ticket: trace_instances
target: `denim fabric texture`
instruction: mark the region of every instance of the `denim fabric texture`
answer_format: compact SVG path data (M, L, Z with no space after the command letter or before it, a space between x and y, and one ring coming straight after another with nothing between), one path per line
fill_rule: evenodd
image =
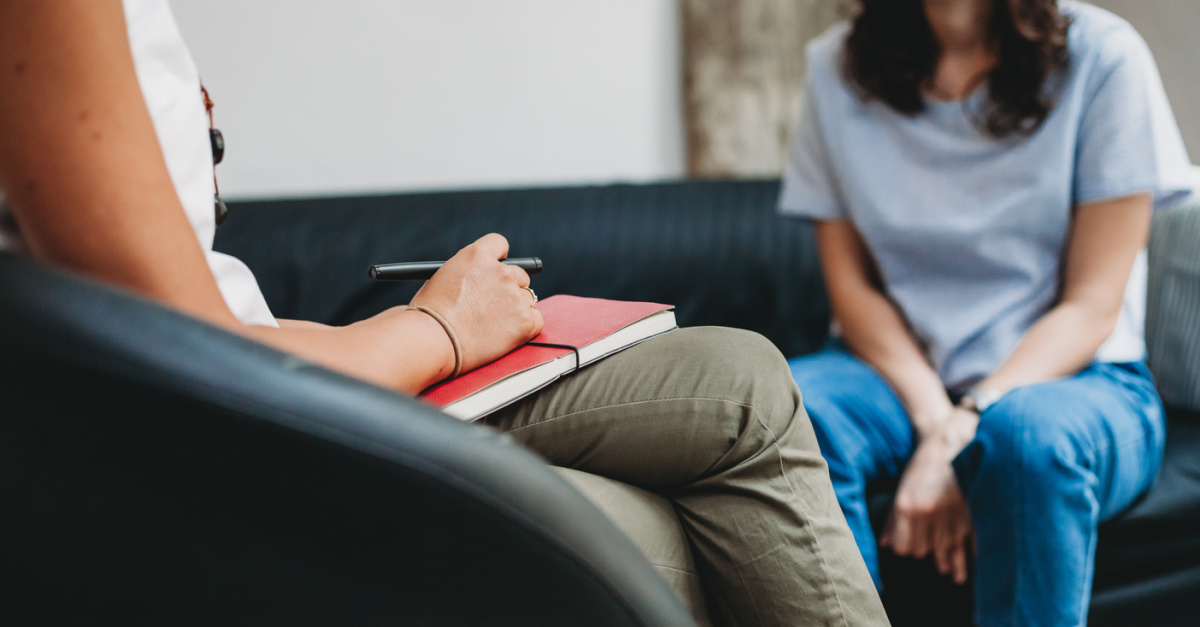
M1098 525L1129 507L1153 483L1162 460L1165 433L1163 409L1148 369L1140 363L1095 363L1073 376L1012 390L982 415L976 437L954 460L955 473L969 505L977 541L975 611L978 625L1085 625L1091 588ZM880 586L877 542L867 514L867 486L899 478L914 450L914 432L902 403L883 378L836 340L820 353L788 360L828 465L838 501L876 584Z

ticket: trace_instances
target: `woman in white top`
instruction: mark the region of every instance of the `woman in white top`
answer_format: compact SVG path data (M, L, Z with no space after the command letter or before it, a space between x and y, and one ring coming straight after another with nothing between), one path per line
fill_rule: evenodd
M344 328L272 318L250 272L237 260L210 251L214 227L212 161L199 78L163 0L0 0L0 185L8 199L0 209L0 247L134 291L199 319L359 378L411 395L453 373L492 361L537 334L542 325L524 271L501 264L508 244L500 235L486 235L454 256L412 300L439 316L399 307ZM669 495L689 537L699 572L681 571L662 561L660 572L682 592L702 582L714 620L735 625L887 624L880 602L836 503L812 430L782 356L760 336L723 329L684 329L624 351L488 419L556 464L615 477ZM444 325L457 333L458 348Z

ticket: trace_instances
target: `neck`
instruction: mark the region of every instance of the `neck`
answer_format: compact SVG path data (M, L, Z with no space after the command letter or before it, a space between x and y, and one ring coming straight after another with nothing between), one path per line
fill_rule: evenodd
M924 0L925 13L933 33L939 44L943 54L953 55L986 53L990 46L989 33L995 0Z

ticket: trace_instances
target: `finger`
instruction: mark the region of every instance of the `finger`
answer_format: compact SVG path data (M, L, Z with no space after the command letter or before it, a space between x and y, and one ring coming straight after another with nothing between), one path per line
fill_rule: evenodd
M927 517L923 516L915 516L910 525L911 530L910 541L910 552L913 557L920 558L924 558L930 553L931 545L931 529Z
M532 309L536 305L537 299L533 290L527 287L517 287L516 290L518 294L516 298L521 307L527 307Z
M965 542L960 542L955 548L951 555L951 561L952 565L954 582L959 585L966 583L968 575L966 549Z
M894 526L894 514L889 514L882 532L880 535L879 542L880 546L891 546Z
M518 267L505 265L504 266L507 278L515 283L519 287L524 288L529 286L531 282L531 277L526 271Z
M939 573L950 576L954 571L954 552L963 550L965 535L962 525L962 520L958 515L957 510L952 509L943 513L938 517L939 523L935 540L937 544L935 549L937 554Z
M955 550L955 543L956 539L952 531L947 524L939 524L935 533L934 540L934 556L936 565L939 572L944 575L951 575L953 568L953 554Z
M480 249L488 258L500 260L507 258L509 250L509 243L505 237L496 233L490 233L478 239L473 245Z
M911 525L907 516L902 514L895 514L895 522L891 538L891 545L894 553L898 555L909 555L911 552Z
M532 323L532 328L528 338L531 339L541 333L544 326L544 319L542 313L536 309L531 309Z

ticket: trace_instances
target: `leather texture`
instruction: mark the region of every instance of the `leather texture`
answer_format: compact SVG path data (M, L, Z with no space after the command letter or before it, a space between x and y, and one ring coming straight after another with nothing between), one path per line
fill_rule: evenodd
M0 615L6 624L116 623L502 625L693 625L693 621L630 541L540 460L489 428L461 423L396 394L335 374L114 289L0 255L0 505Z

